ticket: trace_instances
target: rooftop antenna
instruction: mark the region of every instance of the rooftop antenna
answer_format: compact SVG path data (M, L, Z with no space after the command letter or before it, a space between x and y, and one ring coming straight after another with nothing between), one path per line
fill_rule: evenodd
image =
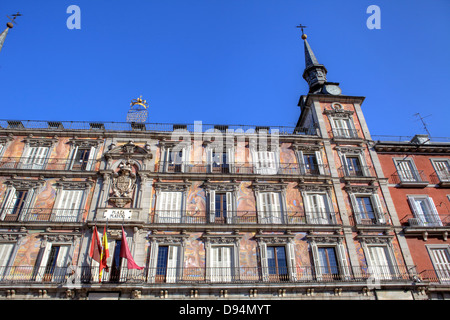
M419 114L421 113L417 113L413 115L416 116L417 116L422 123L426 132L427 132L428 136L431 137L431 135L427 128L427 124L425 123L423 119L427 118L427 117L431 116L431 114L427 116L423 117Z
M23 15L18 12L16 14L12 14L13 18L12 18L7 15L7 18L11 21L7 23L7 27L10 28L14 27L13 26L13 24L17 24L17 22L15 22L15 20L18 16L22 16Z

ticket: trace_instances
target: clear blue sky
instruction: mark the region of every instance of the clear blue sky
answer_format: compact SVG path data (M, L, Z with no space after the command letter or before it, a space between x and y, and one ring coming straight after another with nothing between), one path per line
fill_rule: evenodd
M322 0L133 0L10 1L2 0L0 6L0 29L4 29L8 16L20 10L23 15L9 33L0 55L0 107L2 119L40 120L74 120L125 121L130 101L141 95L150 102L149 123L192 123L197 120L205 123L295 126L300 111L297 105L299 96L307 93L307 84L301 77L304 67L303 42L300 38L301 31L294 27L300 23L308 26L305 32L318 60L328 68L328 81L340 82L343 94L367 97L362 106L371 134L412 136L426 131L414 113L420 113L424 118L433 137L449 137L450 45L450 1L446 0L369 0L342 1ZM367 7L373 4L381 8L381 30L370 30L366 27ZM70 16L65 9L73 3L81 8L81 30L69 30L65 23Z

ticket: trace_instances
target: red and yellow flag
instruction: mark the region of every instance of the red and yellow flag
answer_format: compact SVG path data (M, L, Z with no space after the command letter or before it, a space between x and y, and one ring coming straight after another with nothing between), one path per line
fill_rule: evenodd
M107 273L109 271L109 267L107 265L107 259L109 256L108 240L107 239L106 227L105 225L102 240L102 249L100 262L99 273L99 280L101 283L103 269L106 269Z

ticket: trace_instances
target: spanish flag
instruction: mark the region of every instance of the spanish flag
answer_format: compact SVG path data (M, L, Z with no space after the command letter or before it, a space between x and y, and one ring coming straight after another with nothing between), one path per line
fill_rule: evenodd
M109 267L107 265L107 259L109 256L108 240L107 239L106 227L105 225L102 240L102 248L100 264L99 271L99 280L101 283L103 269L106 269L107 273L109 271Z

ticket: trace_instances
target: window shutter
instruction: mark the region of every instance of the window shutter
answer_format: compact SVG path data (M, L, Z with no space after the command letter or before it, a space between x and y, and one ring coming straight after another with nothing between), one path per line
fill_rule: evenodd
M280 197L281 197L280 193L272 192L268 194L271 199L270 206L271 206L270 210L271 214L271 219L272 223L279 224L283 223L282 222L282 213L280 201Z
M68 163L66 170L71 170L75 161L76 156L78 151L78 145L75 145L74 148L73 147L69 156L70 161Z
M266 218L268 207L267 197L267 193L259 193L258 197L257 195L258 207L258 215L259 223L265 224L267 223Z
M148 277L148 282L153 283L155 282L157 263L157 258L159 245L155 242L152 242L150 248L149 260Z
M316 280L320 281L322 278L321 265L319 253L318 248L316 244L310 244L310 247L312 252L314 263L315 270L316 276Z
M316 151L315 153L316 157L316 159L318 167L318 171L320 175L323 175L324 173L324 165L322 160L321 153L320 151Z
M300 150L296 153L298 154L298 158L299 170L301 175L305 175L307 170L306 166L307 166L306 162L304 158L303 152Z
M215 190L210 190L209 193L209 215L210 221L212 224L215 220L215 205L216 207L215 198Z
M90 150L87 164L85 169L86 171L90 171L94 168L95 168L95 158L96 149L95 147L91 147Z
M11 214L13 210L13 206L15 202L17 199L17 193L15 188L13 187L11 187L5 199L2 210L2 215L1 219L4 220L6 214Z
M227 192L226 194L226 198L227 216L227 223L232 223L234 219L235 211L234 213L233 202L233 192Z
M49 256L52 245L52 243L51 242L47 242L45 247L43 250L38 270L37 269L36 281L39 282L41 281L45 271L46 265L48 261Z
M375 208L377 216L377 221L381 224L385 224L386 222L385 214L378 194L373 194L372 197L373 203L375 204Z
M307 223L312 223L313 216L312 214L312 210L310 202L309 194L302 192L302 194L304 205L304 209Z
M0 244L0 275L1 277L7 275L7 270L11 267L12 261L10 261L11 259L11 254L15 245L12 243L2 243L4 244Z
M226 155L227 162L229 169L230 173L234 173L234 165L235 159L234 148L227 148L227 157Z
M23 221L28 211L31 207L31 203L34 198L35 190L36 189L32 188L28 190L23 208L20 214L21 215L20 220L21 221Z
M350 199L353 209L354 218L355 218L357 224L361 224L361 211L359 207L357 202L356 197L352 192L351 194L349 194Z
M289 264L289 269L290 277L291 281L296 281L297 279L296 265L295 256L294 244L292 243L288 243L286 247Z
M169 246L168 256L167 269L166 282L169 283L173 283L177 281L177 271L178 251L178 246Z
M268 270L267 251L267 247L266 243L261 243L259 244L260 254L261 272L263 280L264 281L268 281Z
M423 213L421 209L420 211L416 204L415 199L415 198L411 196L407 196L408 201L415 218L419 219L420 226L421 225L423 225L425 221L426 221Z
M212 149L209 145L206 149L206 157L208 168L208 172L211 173L213 169L213 160L214 160L212 156L213 154Z
M433 216L433 221L435 225L443 226L442 225L442 223L435 205L433 200L432 198L428 196L427 199L428 202L430 206Z
M339 259L339 265L341 269L341 273L344 277L345 279L349 279L350 275L350 271L349 269L344 245L341 242L337 247L337 252Z

